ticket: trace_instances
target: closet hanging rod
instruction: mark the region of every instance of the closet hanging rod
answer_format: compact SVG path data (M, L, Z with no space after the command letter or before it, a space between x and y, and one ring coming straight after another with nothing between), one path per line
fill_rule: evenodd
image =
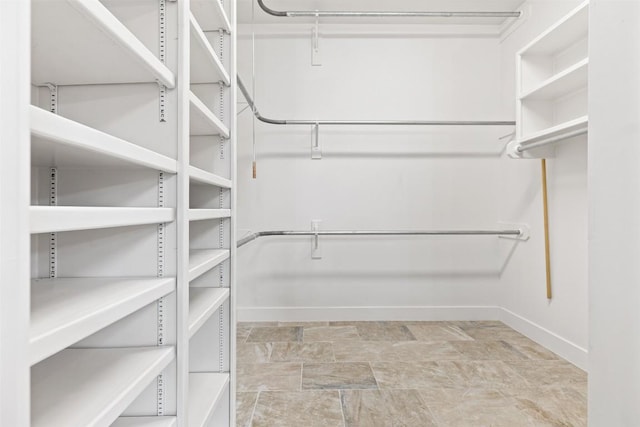
M524 233L516 228L509 230L368 230L362 231L352 230L326 231L264 231L253 233L237 241L237 248L261 237L274 236L419 236L485 236L520 236Z
M237 80L238 86L243 94L257 119L265 123L279 125L398 125L409 126L413 125L424 126L511 126L515 125L515 121L430 121L408 120L284 120L267 118L261 115L248 91L244 85L239 75L237 75Z
M378 11L369 12L365 11L320 11L316 10L312 11L308 10L296 11L279 11L272 9L265 5L263 0L256 0L263 11L270 15L278 17L335 17L376 18L380 17L391 18L395 17L408 18L426 17L449 18L518 18L522 15L520 11L466 11L462 12L444 11L408 11L404 12Z

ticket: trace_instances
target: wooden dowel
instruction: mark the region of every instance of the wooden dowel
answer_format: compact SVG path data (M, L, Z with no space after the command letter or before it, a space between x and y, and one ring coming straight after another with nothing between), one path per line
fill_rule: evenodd
M256 161L253 161L252 168L252 175L253 179L256 179L257 177L257 166Z
M546 163L546 159L541 159L542 185L543 212L544 220L545 259L546 267L546 291L547 299L552 299L551 274L551 269L549 233L548 203L547 184Z

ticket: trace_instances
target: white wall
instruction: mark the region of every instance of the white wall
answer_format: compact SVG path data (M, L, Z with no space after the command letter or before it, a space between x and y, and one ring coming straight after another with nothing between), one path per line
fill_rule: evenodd
M498 228L498 190L500 151L498 137L510 131L510 127L476 128L360 128L352 127L320 129L323 160L310 160L311 129L306 126L284 128L257 122L258 180L251 180L251 116L247 110L239 120L239 238L245 230L309 229L311 219L321 219L323 229L395 229ZM374 238L321 238L323 260L310 260L311 238L264 238L239 250L238 303L240 319L280 319L496 318L495 305L501 264L496 237ZM259 36L256 41L256 104L264 116L286 119L424 119L463 120L504 119L500 112L499 47L496 38L468 37L413 37L399 36L382 38L335 35L321 38L323 66L311 67L310 31L299 37ZM251 87L251 41L245 37L239 43L240 74Z
M565 357L582 368L586 368L588 338L587 285L587 146L585 137L579 137L564 143L555 151L555 157L547 160L548 193L552 284L553 298L547 301L544 250L543 215L541 192L541 160L513 160L505 157L501 164L500 191L501 216L503 220L528 224L531 228L531 239L514 247L513 242L501 241L501 252L512 254L503 271L497 304L504 308L502 320ZM517 30L501 43L502 105L506 114L513 118L515 111L515 53L581 2L558 0L554 1L529 1L526 6L532 13Z
M589 244L590 267L589 272L590 323L589 364L589 425L594 427L607 426L631 427L640 425L640 169L640 79L640 4L635 1L615 1L595 0L591 6L590 58L589 159Z

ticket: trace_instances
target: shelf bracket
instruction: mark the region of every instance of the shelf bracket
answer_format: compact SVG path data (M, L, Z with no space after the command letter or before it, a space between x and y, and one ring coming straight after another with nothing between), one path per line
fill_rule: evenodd
M316 123L312 129L312 138L311 155L311 159L317 160L322 159L322 152L319 141L319 123Z
M322 252L319 243L319 238L320 238L318 234L313 234L312 238L311 259L322 259ZM315 232L319 231L322 220L311 220L311 230Z
M165 223L159 223L157 230L157 277L164 277L165 259ZM157 346L164 346L164 296L157 300ZM161 372L157 377L156 390L156 411L158 416L164 416L164 407L165 385L163 375ZM164 180L164 172L158 172L158 184L157 203L158 207L165 207Z
M531 232L528 224L521 223L517 223L499 222L499 227L503 227L506 229L516 229L520 231L520 235L499 235L498 238L501 239L513 240L522 241L529 241Z
M320 51L319 46L319 41L320 37L319 32L319 16L320 15L316 14L315 24L312 30L312 47L311 66L322 66L322 60Z

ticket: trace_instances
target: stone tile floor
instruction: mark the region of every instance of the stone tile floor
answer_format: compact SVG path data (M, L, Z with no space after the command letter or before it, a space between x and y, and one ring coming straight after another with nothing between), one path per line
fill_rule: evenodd
M587 374L500 322L478 322L348 322L302 323L242 323L238 324L237 373L237 426L346 427L453 426L457 427L504 426L587 426Z

